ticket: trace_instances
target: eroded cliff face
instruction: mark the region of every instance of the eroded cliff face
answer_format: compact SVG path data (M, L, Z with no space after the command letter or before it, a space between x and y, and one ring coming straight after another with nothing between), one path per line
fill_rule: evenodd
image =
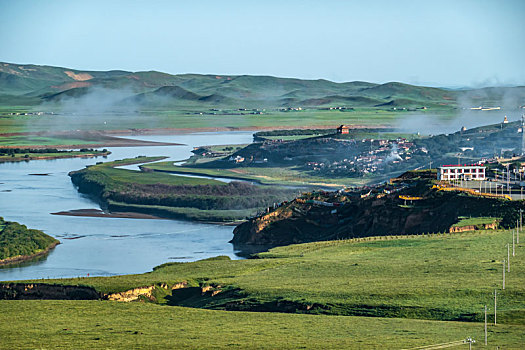
M449 232L451 233L455 233L471 231L478 230L495 230L498 228L498 224L499 223L495 222L493 223L478 225L454 226L450 227Z
M43 299L62 300L94 300L101 299L103 296L92 287L56 285L40 283L9 283L7 284L0 284L0 299L9 300Z
M149 286L135 288L127 291L109 294L104 296L104 299L125 302L129 302L137 300L141 297L144 297L148 299L153 300L153 292L157 286L153 285ZM181 282L171 286L171 287L164 283L158 287L168 290L170 289L172 290L184 288L187 286L187 282Z
M151 298L155 286L150 286L148 287L140 287L132 289L127 291L116 293L110 294L106 296L107 300L112 300L117 301L128 302L136 300L141 296L143 296L147 298Z
M337 194L325 193L317 200L309 200L297 199L271 212L249 220L235 228L232 243L240 245L264 245L275 246L316 241L387 235L397 235L448 232L451 226L457 222L459 216L485 216L504 217L515 211L513 207L517 203L491 198L484 198L449 192L440 192L429 187L421 189L407 188L408 195L417 195L419 199L412 202L408 202L399 198L400 192L386 194L382 193L362 197L358 195L341 202L334 202Z

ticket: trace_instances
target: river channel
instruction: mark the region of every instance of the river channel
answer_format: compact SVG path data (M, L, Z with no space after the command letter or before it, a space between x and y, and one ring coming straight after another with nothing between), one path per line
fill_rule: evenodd
M128 137L143 140L185 144L180 146L123 147L107 148L113 153L105 159L101 157L88 159L77 158L8 163L0 164L0 216L9 221L16 221L32 228L39 229L60 240L61 244L40 260L0 268L0 280L12 280L88 276L106 276L149 272L154 267L163 263L192 261L225 254L233 259L241 259L228 241L233 237L233 227L174 220L85 217L54 215L49 213L79 209L100 209L99 205L88 197L78 192L71 182L67 173L101 161L109 161L141 155L150 156L169 156L169 160L178 161L189 157L194 146L221 144L243 144L252 142L252 132L214 132L164 136L159 135Z

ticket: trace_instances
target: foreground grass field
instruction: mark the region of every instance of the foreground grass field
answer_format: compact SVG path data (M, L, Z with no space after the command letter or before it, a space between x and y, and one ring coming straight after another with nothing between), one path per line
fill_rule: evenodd
M0 301L0 314L5 322L0 322L0 349L105 349L178 349L182 348L195 349L213 348L262 349L406 349L461 340L470 336L477 340L473 348L483 348L483 323L454 322L358 317L241 312L233 312L162 306L150 304L89 301L27 301ZM525 325L498 325L489 327L488 340L491 348L520 349L525 342ZM469 345L460 345L450 349L464 349Z
M525 325L525 254L521 243L516 249L516 256L511 258L511 272L506 275L506 290L501 290L502 261L507 252L505 244L511 241L510 231L477 231L472 233L353 240L320 242L276 248L259 255L259 259L232 261L225 257L209 259L191 263L172 263L163 265L147 274L76 279L50 280L45 283L54 283L92 286L104 293L120 292L136 287L187 282L189 287L199 287L197 293L167 295L163 288L158 288L157 302L186 306L234 310L280 311L345 315L417 318L421 319L481 321L483 305L492 306L494 289L498 290L498 319L501 323ZM217 291L216 295L201 294L200 289L206 285Z

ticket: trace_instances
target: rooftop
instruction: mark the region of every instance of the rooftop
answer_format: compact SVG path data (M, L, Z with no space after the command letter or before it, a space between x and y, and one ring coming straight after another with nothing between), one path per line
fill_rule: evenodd
M483 165L475 164L455 164L457 165L451 164L453 165L442 165L439 167L484 167Z

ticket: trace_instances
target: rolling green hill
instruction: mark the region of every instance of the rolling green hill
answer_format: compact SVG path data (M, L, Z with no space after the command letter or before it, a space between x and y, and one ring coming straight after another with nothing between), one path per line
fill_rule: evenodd
M76 99L84 97L97 88L126 92L126 96L117 96L113 108L117 109L122 105L136 104L138 109L168 110L179 107L255 108L306 107L326 107L333 106L390 108L396 107L413 108L432 106L443 108L454 108L459 98L467 95L478 104L498 104L512 94L512 100L516 107L525 103L525 87L505 88L488 88L473 90L453 90L412 85L395 82L380 84L359 81L338 83L322 79L316 80L307 80L266 76L224 76L192 74L172 75L156 71L132 72L118 70L108 71L82 71L68 68L34 65L22 65L0 62L0 106L33 106L43 102L60 104L65 99Z

